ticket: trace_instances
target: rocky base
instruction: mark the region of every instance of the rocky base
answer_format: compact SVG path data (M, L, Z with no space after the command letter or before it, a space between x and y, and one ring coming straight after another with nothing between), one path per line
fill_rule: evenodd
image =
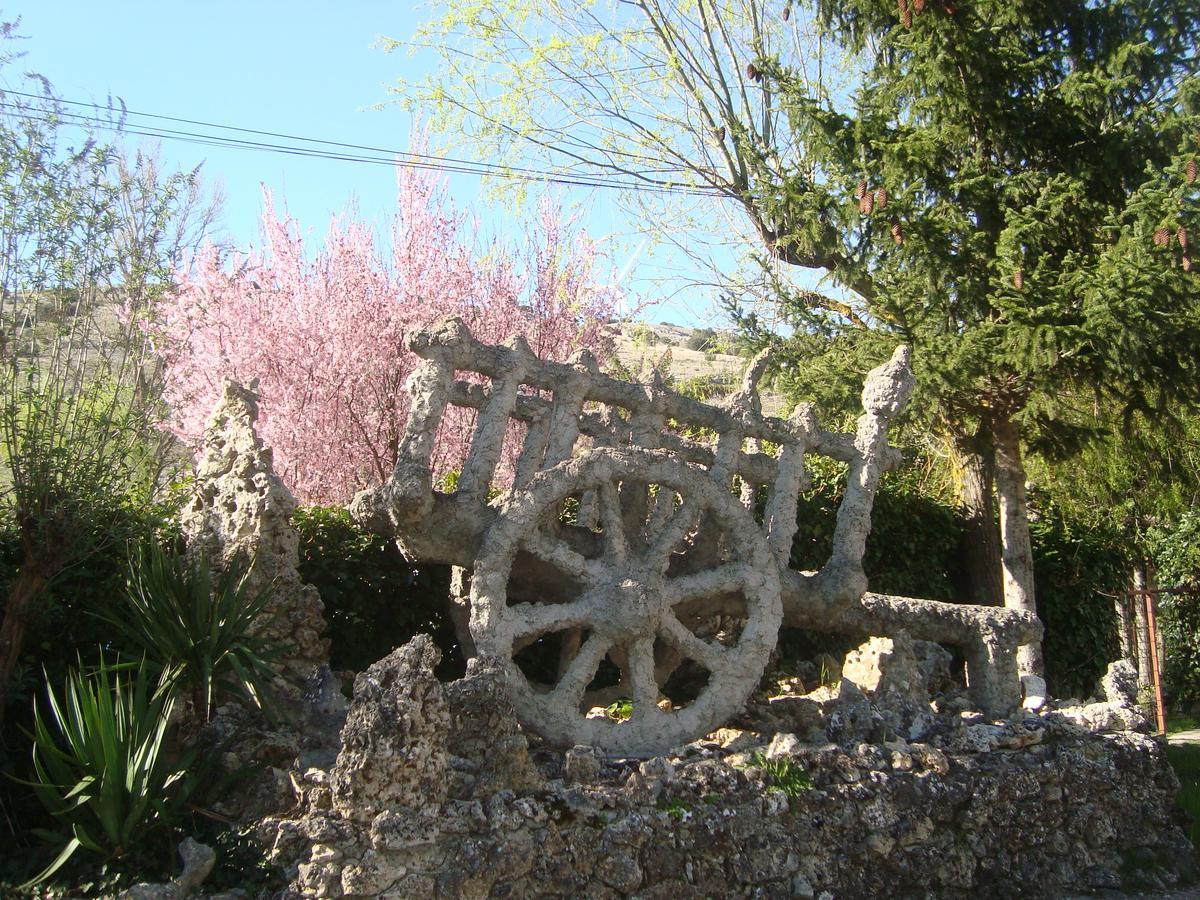
M880 743L806 743L794 734L727 729L667 756L643 761L599 758L589 747L562 752L530 745L510 715L501 678L495 670L475 666L465 679L442 688L431 674L438 653L420 637L359 676L339 758L331 770L311 769L299 777L303 802L294 816L264 820L259 831L276 859L292 872L292 897L765 897L1048 896L1120 886L1166 887L1190 878L1193 852L1171 812L1178 784L1158 742L1135 732L1094 733L1054 712L1022 713L1013 722L979 722L955 712L956 727L931 727L927 742L895 737Z

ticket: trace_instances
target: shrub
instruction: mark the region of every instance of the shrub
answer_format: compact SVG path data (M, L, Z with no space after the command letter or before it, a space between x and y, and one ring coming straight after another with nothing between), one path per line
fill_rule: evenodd
M357 528L344 509L313 506L297 509L292 520L300 534L300 572L302 579L318 588L325 606L332 668L361 671L419 633L430 633L444 655L437 674L444 679L458 677L466 670L448 612L449 566L415 565L406 560L393 541Z
M149 542L131 554L123 599L96 612L128 647L134 648L163 669L171 669L178 686L190 694L195 712L207 721L213 707L216 690L245 694L262 709L265 692L275 674L270 666L286 648L271 644L254 628L271 599L270 589L251 592L246 569L232 565L214 578L208 562L202 558L190 563L184 557L167 554L156 542Z
M73 671L66 678L61 699L47 680L45 710L35 704L33 735L34 792L67 834L55 860L28 884L35 884L52 876L80 848L111 860L136 847L152 831L173 821L199 781L189 776L190 756L170 759L163 744L175 702L168 671L155 689L149 684L148 667L112 664L103 657L93 672Z
M1178 705L1200 705L1200 513L1190 509L1171 527L1154 528L1149 536L1160 586L1168 588L1179 588L1178 592L1162 594L1159 598L1160 624L1166 651L1165 680L1171 703Z
M1109 664L1118 654L1116 618L1113 597L1126 589L1130 564L1121 536L1098 524L1085 525L1071 519L1054 504L1041 499L1031 526L1038 612L1046 631L1043 645L1047 683L1056 696L1089 696Z

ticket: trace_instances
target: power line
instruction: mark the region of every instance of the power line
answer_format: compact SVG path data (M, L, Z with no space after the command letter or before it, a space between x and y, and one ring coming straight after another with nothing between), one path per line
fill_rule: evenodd
M101 104L53 98L19 91L0 91L0 108L12 109L45 121L55 116L76 127L103 130L203 146L264 152L326 160L433 170L482 177L486 176L575 187L624 190L639 193L678 194L712 197L723 196L717 189L664 182L650 177L650 172L633 172L634 181L594 175L570 175L528 168L506 166L295 135L131 110L121 106L120 116L197 126L201 128L318 145L313 147L234 137L222 134L171 128L150 124L121 122L76 112L36 109L3 99L6 94L113 113L118 110ZM319 147L338 148L325 150Z

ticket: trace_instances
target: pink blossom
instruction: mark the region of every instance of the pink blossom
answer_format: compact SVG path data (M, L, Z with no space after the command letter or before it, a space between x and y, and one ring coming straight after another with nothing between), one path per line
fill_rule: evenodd
M194 445L216 400L222 378L259 379L261 437L273 450L277 471L303 502L344 503L357 491L389 477L409 409L404 384L417 359L403 347L405 333L459 314L479 339L494 343L522 333L540 356L562 360L581 347L603 357L611 347L601 326L616 310L617 292L595 280L596 252L584 235L575 235L554 206L544 202L520 253L494 242L481 254L475 233L447 201L444 182L428 173L398 168L397 214L391 226L389 253L377 250L374 232L349 213L333 221L323 247L310 258L296 222L277 213L271 196L265 195L261 250L226 258L212 247L202 251L180 275L178 291L156 309L155 342L165 362L166 396L173 412L170 428ZM465 457L473 415L453 409L444 421L434 462L437 476L458 469Z

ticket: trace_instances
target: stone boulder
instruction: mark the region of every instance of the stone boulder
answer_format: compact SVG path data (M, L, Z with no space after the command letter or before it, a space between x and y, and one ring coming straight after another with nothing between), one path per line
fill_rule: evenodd
M1105 697L1103 701L1062 706L1055 711L1056 717L1093 732L1148 731L1149 724L1144 711L1138 704L1138 690L1136 670L1131 661L1123 659L1110 663L1100 685Z
M442 686L432 672L442 656L428 635L420 635L358 675L354 683L354 698L341 735L342 746L330 774L332 807L340 816L357 821L369 821L382 812L403 809L415 812L440 803L446 798L450 716Z

